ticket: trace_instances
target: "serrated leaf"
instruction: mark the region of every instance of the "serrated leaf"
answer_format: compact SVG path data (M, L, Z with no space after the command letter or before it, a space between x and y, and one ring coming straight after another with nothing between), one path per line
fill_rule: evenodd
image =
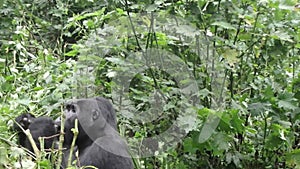
M186 133L190 133L189 132L197 129L198 123L197 118L193 117L195 116L190 115L186 115L184 116L179 116L178 120L178 124L181 126L183 126ZM185 111L188 112L192 110L190 110Z
M292 104L291 102L283 100L280 100L278 103L279 108L282 108L290 110L295 110L297 107Z
M271 111L270 106L272 105L268 103L262 103L259 102L255 103L249 104L248 109L250 110L251 114L255 116L260 115L265 112L267 111Z

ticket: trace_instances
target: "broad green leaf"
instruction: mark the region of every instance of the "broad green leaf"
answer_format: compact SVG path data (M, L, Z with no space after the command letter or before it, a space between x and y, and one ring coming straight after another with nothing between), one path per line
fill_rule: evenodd
M234 127L238 133L242 133L244 130L244 126L243 128L244 121L240 119L240 117L238 115L238 111L232 111L232 127Z
M200 132L199 138L198 139L199 143L202 143L206 141L211 137L214 132L215 134L215 131L220 121L220 118L214 114L210 114L207 118Z
M223 56L227 61L230 66L235 66L233 65L239 62L239 61L238 57L237 59L238 53L238 51L234 49L226 49L224 53L223 52Z
M270 107L272 105L268 103L263 103L257 102L259 103L255 103L249 104L248 110L249 109L252 115L256 116L261 115L261 114L266 112L267 111L272 111Z
M193 153L197 153L195 152L199 149L194 145L194 143L193 139L189 137L190 138L186 138L183 143L184 147L184 151L186 152Z
M13 89L13 88L12 84L5 82L1 84L1 90L5 92L7 92Z

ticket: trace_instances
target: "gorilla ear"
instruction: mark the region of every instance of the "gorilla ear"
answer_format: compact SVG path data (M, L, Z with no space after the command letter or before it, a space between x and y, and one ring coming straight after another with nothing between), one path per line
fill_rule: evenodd
M117 129L117 127L116 114L114 109L113 106L109 100L102 97L95 97L96 102L97 100L98 107L101 113L100 115L104 117L107 123L115 129Z
M93 110L92 114L92 118L94 122L95 121L99 118L100 114L100 112L96 110Z

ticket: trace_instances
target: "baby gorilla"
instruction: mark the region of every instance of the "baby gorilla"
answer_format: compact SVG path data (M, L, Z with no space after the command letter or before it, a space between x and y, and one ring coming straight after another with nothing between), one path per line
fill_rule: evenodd
M126 144L119 135L117 131L116 115L114 110L111 104L107 99L99 97L95 97L97 98L81 99L72 100L66 103L66 108L65 113L66 117L65 126L65 147L70 147L73 138L73 134L71 131L75 124L75 119L79 120L78 126L79 134L76 141L76 145L79 152L79 164L82 166L94 166L98 168L109 169L133 169L133 163L131 158L128 152L128 148ZM66 160L64 163L66 164Z
M14 124L13 129L17 131L18 133L18 143L22 146L27 148L28 150L28 145L25 144L27 144L25 140L27 139L27 137L23 131L22 131L21 127L25 130L26 130L30 127L29 126L35 118L35 116L29 113L25 113L27 114L22 114L16 118L15 119L16 123ZM18 123L19 125L15 124Z
M19 139L19 144L24 147L33 152L33 149L29 140L25 134L20 127L20 126L25 130L29 129L33 139L39 149L40 147L39 137L49 137L54 135L58 133L57 132L56 126L53 120L49 117L42 117L34 118L36 117L31 114L27 113L19 116L14 120L20 125L14 124L14 129L20 133L18 133ZM56 137L52 137L44 140L44 148L46 149L50 149L57 138Z

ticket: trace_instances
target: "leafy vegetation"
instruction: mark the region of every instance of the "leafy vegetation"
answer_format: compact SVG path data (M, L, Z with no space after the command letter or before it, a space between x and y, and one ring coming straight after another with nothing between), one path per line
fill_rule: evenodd
M149 152L140 158L135 158L136 168L283 168L300 168L299 131L300 70L299 66L300 32L299 26L300 22L299 4L294 0L262 0L258 1L242 0L223 1L219 0L182 0L136 1L132 0L116 1L103 1L83 0L79 1L49 0L30 1L24 0L2 0L0 4L0 49L0 66L1 70L0 83L0 168L51 168L56 164L45 159L36 162L26 151L17 146L15 133L10 130L13 123L13 119L20 114L30 112L37 116L47 115L55 118L60 116L60 107L64 100L76 97L90 97L99 95L111 98L118 113L119 131L127 140L133 154L138 153L142 150ZM151 144L147 144L147 138L154 138L163 134L164 139L150 140ZM141 142L145 147L137 147Z

